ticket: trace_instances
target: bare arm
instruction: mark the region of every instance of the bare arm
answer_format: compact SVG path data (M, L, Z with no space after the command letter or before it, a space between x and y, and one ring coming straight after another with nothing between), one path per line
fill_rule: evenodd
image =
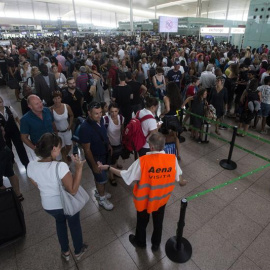
M66 104L68 112L69 120L69 125L68 129L70 130L72 126L74 118L74 115L70 106Z
M194 98L195 97L191 96L187 98L183 103L181 107L182 108L189 102L193 100Z
M38 188L38 184L32 179L28 177L31 183L37 188Z
M65 188L70 194L75 195L77 192L80 185L82 175L82 171L83 165L85 162L86 161L79 161L81 160L77 157L72 156L72 160L74 161L75 165L75 173L73 177L70 171L61 179L63 184Z
M35 150L35 146L29 139L29 134L21 134L21 138L24 143L33 150Z
M146 86L145 86L142 84L140 88L141 94L141 96L144 96L146 94L147 90Z

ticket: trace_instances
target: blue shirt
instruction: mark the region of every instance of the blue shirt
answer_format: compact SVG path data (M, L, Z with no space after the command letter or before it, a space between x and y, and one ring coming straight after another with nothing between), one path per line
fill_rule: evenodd
M54 122L53 116L50 110L50 109L45 107L42 112L43 118L43 120L39 118L36 114L34 114L31 110L24 115L21 119L20 124L20 130L21 134L28 134L30 135L30 139L34 145L35 144L36 144L43 134L48 133L52 133L53 131L52 123Z
M101 118L100 125L96 122L91 120L92 119L87 118L81 125L79 132L79 134L80 142L84 144L90 143L90 149L94 157L107 155L108 151L108 142L107 132L105 127L103 118Z

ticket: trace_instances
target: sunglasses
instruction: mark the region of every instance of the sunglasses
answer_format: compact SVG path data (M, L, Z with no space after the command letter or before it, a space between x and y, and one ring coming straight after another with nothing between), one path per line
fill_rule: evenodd
M89 109L93 109L93 108L97 109L101 107L101 104L97 102L92 102L94 103L90 103L88 107Z

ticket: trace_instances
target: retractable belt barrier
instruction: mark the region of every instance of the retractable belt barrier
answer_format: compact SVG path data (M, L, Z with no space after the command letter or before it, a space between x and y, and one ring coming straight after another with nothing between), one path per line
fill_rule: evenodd
M191 258L192 254L192 247L189 241L183 237L183 231L185 224L185 217L187 205L188 201L195 199L214 191L234 183L239 180L243 179L251 175L261 171L266 168L270 167L270 163L269 163L253 170L211 188L190 196L181 200L181 204L180 213L179 219L177 227L176 235L168 239L166 243L165 248L166 254L171 261L178 263L185 263ZM228 160L221 160L220 164L223 168L228 169L233 169L229 166L236 168L236 164L232 166L234 162L231 159L232 154L234 146L240 149L265 161L270 162L269 158L263 156L258 154L235 143L235 138L237 130L237 126L232 126L227 124L204 117L183 109L179 114L181 123L182 123L183 111L189 114L202 119L208 122L221 125L229 128L233 129L233 136L231 142L214 134L209 132L205 132L197 128L192 127L191 125L185 124L193 129L203 133L207 133L208 135L214 137L219 140L231 145ZM238 132L266 143L270 144L270 141L255 135L242 131L238 131Z

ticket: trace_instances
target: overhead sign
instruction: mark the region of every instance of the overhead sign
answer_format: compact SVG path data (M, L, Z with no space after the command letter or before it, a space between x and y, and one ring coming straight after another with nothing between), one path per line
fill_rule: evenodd
M244 34L245 32L245 28L231 28L231 34Z
M63 29L64 30L70 29L71 30L77 31L78 29L76 21L63 21L59 20L57 21L41 21L41 25L43 30L50 30L52 31L59 30Z
M229 27L203 27L200 29L200 33L203 34L229 34Z
M164 33L169 33L178 32L178 18L174 17L160 16L159 19L159 32Z

